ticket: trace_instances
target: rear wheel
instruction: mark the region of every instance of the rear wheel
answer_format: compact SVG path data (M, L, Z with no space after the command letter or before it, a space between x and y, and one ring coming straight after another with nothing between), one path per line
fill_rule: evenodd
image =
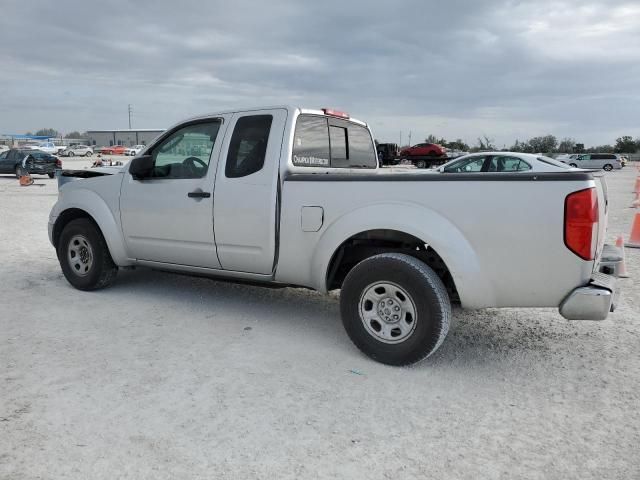
M577 164L573 163L571 163L570 166L576 168L577 168Z
M614 168L613 167L611 164L608 164L604 165L603 169L606 171L610 171Z
M426 358L438 349L448 332L452 307L445 287L435 272L423 262L409 255L397 253L385 253L365 259L354 267L345 278L340 296L342 321L350 338L359 349L374 360L391 365L410 365Z
M427 164L428 163L424 160L419 160L415 162L415 166L420 169L422 169L426 168Z
M97 226L91 221L85 218L80 218L70 222L64 227L57 246L57 255L64 275L71 285L80 290L93 290L105 287L112 283L116 276L118 268L113 262L104 238Z

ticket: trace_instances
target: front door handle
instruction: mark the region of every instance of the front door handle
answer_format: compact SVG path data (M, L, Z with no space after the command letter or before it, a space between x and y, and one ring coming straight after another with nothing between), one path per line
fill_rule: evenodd
M188 193L188 197L191 198L208 198L212 197L210 192L205 192L199 189L196 190Z

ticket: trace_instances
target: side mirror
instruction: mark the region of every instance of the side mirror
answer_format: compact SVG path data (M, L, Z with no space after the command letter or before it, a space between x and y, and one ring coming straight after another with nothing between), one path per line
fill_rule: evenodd
M144 155L137 157L133 158L130 164L129 168L129 172L135 180L141 180L150 177L152 172L154 163L152 155Z

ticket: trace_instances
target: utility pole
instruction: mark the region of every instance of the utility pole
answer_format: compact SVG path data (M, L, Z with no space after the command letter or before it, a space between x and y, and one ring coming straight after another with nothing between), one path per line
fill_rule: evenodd
M402 144L402 131L400 131L400 140L399 145L400 147L404 146Z
M131 123L132 105L130 104L128 104L128 119L129 129L131 129Z
M411 144L411 131L409 131L408 145L410 148Z

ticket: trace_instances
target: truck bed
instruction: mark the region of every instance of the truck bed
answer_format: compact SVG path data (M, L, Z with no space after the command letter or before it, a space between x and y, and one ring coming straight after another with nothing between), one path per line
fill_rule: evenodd
M582 260L564 246L564 202L568 193L596 185L590 172L453 174L380 172L370 174L290 174L283 181L280 250L287 252L278 265L276 279L287 283L311 285L320 290L326 289L326 272L321 267L335 251L337 241L368 229L395 229L409 233L422 240L436 251L449 267L463 307L473 308L494 307L557 307L578 282L588 284L595 262ZM310 205L321 207L323 216L322 227L316 232L303 232L300 227L302 208Z

